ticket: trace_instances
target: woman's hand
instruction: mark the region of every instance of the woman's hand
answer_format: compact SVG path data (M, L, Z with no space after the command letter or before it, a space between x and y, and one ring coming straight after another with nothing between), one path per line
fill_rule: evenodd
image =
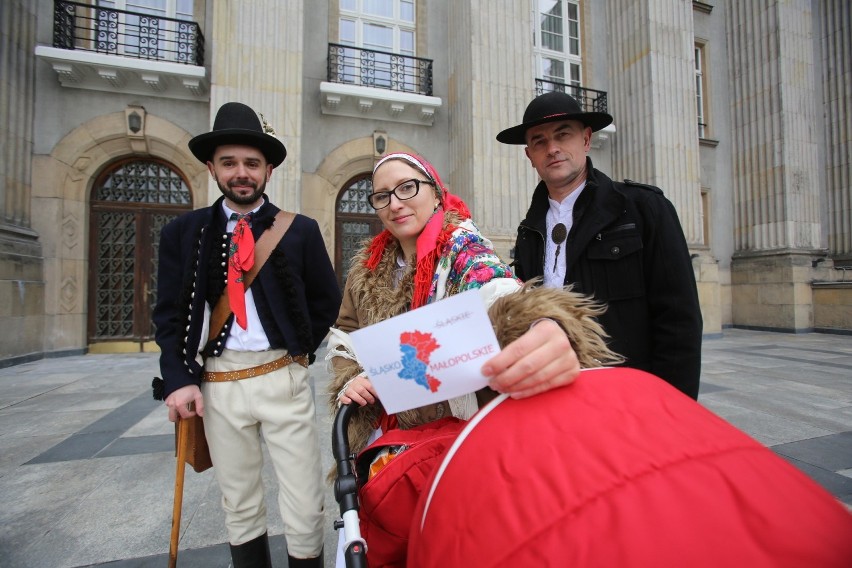
M566 334L554 320L543 319L534 323L526 333L506 346L502 351L483 365L482 372L489 380L489 387L501 393L507 393L513 398L525 398L555 388L566 385L574 381L580 370L579 361Z
M371 382L364 374L359 374L354 379L350 380L342 390L338 398L340 404L349 404L354 402L362 406L369 404L374 404L378 399L377 395Z

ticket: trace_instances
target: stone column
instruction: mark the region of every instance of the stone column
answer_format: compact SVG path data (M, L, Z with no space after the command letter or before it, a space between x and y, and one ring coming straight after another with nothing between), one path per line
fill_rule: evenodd
M727 14L731 78L732 148L735 217L734 222L735 255L732 264L733 324L742 326L793 331L809 331L813 325L813 304L810 283L813 260L820 255L820 180L818 146L819 126L817 111L812 13L810 0L755 0L748 2L731 2Z
M42 249L36 233L32 230L30 205L33 140L33 121L36 20L36 4L21 0L11 0L0 3L0 86L0 329L0 360L20 360L29 356L39 356L42 351L44 285Z
M613 147L613 179L626 178L659 186L676 207L689 245L701 245L703 237L701 209L698 135L694 65L694 40L692 2L680 0L607 0L607 11L611 90L608 98L617 129Z
M828 218L828 249L836 264L852 265L852 43L849 38L852 33L852 7L847 0L825 0L820 3L821 9L818 22L822 51L822 74L825 79L824 90L824 116L828 117L823 133L825 139L826 157L825 172L827 184Z
M537 178L523 152L523 146L508 146L498 143L495 138L500 130L519 123L526 106L533 97L535 85L532 53L530 7L528 2L492 2L484 10L477 2L453 1L448 4L448 44L450 72L447 108L452 123L449 139L450 170L446 182L467 202L480 229L493 240L499 254L505 259L514 243L516 229L528 206Z
M703 241L702 206L700 186L699 145L695 82L693 7L689 0L608 0L606 4L607 36L611 87L608 98L616 129L613 139L613 168L609 174L616 180L626 178L660 187L675 207L688 244L695 252L693 263L703 315L705 335L721 333L721 306L718 264Z
M281 208L296 212L301 211L300 187L301 179L300 148L302 135L303 51L304 3L272 0L217 0L211 3L213 10L213 29L207 44L211 57L212 77L210 107L210 127L221 104L232 101L242 102L263 115L287 149L287 158L274 172L267 189L270 199ZM209 189L210 202L221 194L216 186L211 183Z

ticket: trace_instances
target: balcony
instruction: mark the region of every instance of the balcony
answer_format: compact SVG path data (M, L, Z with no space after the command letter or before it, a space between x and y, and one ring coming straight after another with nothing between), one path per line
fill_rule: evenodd
M608 113L607 93L603 91L536 78L535 81L535 90L536 96L549 92L558 91L567 93L573 97L577 101L584 112L599 112ZM594 133L592 139L592 148L599 148L604 141L608 140L610 135L616 131L614 124L612 124L599 131Z
M600 112L607 113L607 92L596 90L537 78L535 81L536 91L536 96L549 92L556 91L565 92L572 96L580 105L584 112Z
M53 46L36 46L36 56L50 64L64 87L193 100L207 100L209 84L204 66L204 38L198 23L133 12L92 6L75 2L54 0Z
M432 60L330 43L328 47L327 72L327 81L321 83L322 109L323 114L364 118L425 125L433 124L435 112L442 106L441 98L432 96Z

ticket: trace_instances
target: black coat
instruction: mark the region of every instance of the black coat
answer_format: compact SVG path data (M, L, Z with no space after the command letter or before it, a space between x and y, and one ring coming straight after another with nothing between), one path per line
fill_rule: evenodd
M575 205L573 225L566 242L567 268L565 283L607 305L607 312L600 317L600 322L611 337L610 348L627 358L625 365L653 373L693 398L697 398L700 377L702 320L695 279L687 244L674 207L659 188L629 181L615 182L592 166L591 160L587 159L588 176L585 188ZM522 281L542 275L545 250L545 219L549 206L547 188L542 181L536 189L526 217L519 226L513 265Z
M220 355L233 319L232 314L217 337L207 345L206 327L209 314L225 289L229 235L225 232L226 222L220 198L212 206L186 213L166 225L162 230L159 249L158 298L153 317L156 328L156 340L161 350L160 364L165 386L163 397L184 386L200 383L204 356ZM285 348L293 355L308 354L311 359L337 317L341 299L339 287L316 220L297 214L290 227L258 274L251 287L261 323L273 349ZM252 231L256 240L270 226L279 209L264 198L264 204L253 217Z

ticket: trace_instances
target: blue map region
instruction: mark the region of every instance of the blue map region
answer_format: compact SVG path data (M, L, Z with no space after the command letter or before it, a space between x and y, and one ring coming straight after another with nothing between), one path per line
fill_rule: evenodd
M407 344L401 344L400 348L402 352L402 361L403 369L397 374L400 378L408 380L414 380L417 384L422 386L428 390L430 389L426 376L427 365L417 358L417 350L415 346Z

